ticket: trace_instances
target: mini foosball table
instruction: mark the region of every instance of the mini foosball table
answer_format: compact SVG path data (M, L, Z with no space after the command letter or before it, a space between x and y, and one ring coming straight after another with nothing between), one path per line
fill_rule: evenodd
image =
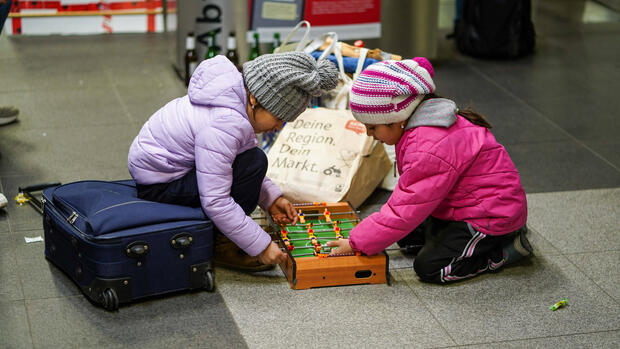
M288 257L286 261L280 265L292 289L306 289L316 287L362 284L376 284L389 283L389 270L388 255L384 252L371 256L356 254L330 256L331 248L326 246L326 242L341 239L348 239L350 230L359 222L359 217L347 202L332 203L318 203L295 204L300 219L296 226L289 225L276 227L278 236L277 242L286 253Z

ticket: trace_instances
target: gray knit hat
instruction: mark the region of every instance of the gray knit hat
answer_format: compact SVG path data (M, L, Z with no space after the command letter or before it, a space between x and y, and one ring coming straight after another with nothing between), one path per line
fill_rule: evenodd
M325 59L317 62L311 55L303 52L288 52L284 53L262 55L253 60L243 64L243 77L250 92L265 109L283 121L294 121L308 106L311 96L319 96L336 87L338 80L338 71L333 63Z

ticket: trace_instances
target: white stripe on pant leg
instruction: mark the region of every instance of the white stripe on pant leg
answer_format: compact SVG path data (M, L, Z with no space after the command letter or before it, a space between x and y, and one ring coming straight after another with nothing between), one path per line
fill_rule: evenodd
M467 252L470 248L472 244L477 244L479 240L478 238L482 235L486 236L473 228L470 223L466 223L466 225L469 231L472 235L472 237L468 243L467 243L463 252L459 258L456 260L459 260L465 257Z
M452 264L456 261L462 261L463 257L468 258L472 256L476 246L479 242L487 236L487 235L480 232L476 232L472 237L470 241L467 243L463 252L456 260L454 259L447 266L442 269L440 274L442 282L458 280L471 277L485 271L489 268L489 264L483 268L472 274L465 276L454 276L450 275L451 269ZM503 262L500 263L503 264Z

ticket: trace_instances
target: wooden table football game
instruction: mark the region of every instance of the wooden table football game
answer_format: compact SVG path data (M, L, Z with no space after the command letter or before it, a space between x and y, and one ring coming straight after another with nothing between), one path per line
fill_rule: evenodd
M330 248L324 245L328 242L341 238L348 239L350 230L359 222L359 217L346 201L337 203L323 203L295 204L300 220L296 226L289 225L277 228L279 238L278 242L281 248L285 250L288 256L287 261L280 265L292 289L306 289L316 287L363 284L380 284L389 282L389 269L388 257L385 252L372 256L355 255L337 256L328 256Z

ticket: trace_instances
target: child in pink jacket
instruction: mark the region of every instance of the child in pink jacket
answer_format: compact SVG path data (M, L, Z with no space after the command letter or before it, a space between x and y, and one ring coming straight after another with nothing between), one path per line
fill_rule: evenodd
M350 95L350 107L355 118L366 125L368 135L384 143L396 146L396 159L400 177L397 185L388 201L381 209L364 220L351 231L350 239L331 242L327 245L339 247L332 254L359 251L368 255L376 254L395 242L411 251L420 249L414 261L414 269L423 281L442 283L469 278L486 271L491 271L531 255L532 249L526 238L527 203L519 175L504 147L497 142L489 130L490 124L480 115L468 110L458 110L454 102L434 95L433 68L427 59L419 57L412 60L379 62L367 68L354 83Z

